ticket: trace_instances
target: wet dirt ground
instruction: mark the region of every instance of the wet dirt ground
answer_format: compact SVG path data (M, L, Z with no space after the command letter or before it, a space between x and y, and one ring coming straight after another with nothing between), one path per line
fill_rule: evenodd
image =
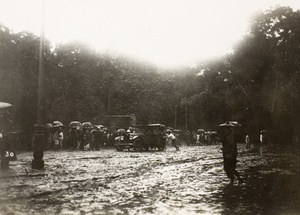
M274 214L300 214L300 199L299 186L298 159L295 155L284 152L270 152L266 149L262 155L257 151L251 152L246 152L243 145L239 145L239 152L237 168L245 182L240 185L236 182L232 185L224 173L220 145L210 146L182 146L180 152L171 147L163 152L154 151L144 152L118 152L114 149L103 149L99 151L44 151L45 170L34 170L30 167L33 159L31 152L17 154L18 160L10 163L10 170L0 172L0 200L1 214L123 214L168 214L172 215L181 214Z

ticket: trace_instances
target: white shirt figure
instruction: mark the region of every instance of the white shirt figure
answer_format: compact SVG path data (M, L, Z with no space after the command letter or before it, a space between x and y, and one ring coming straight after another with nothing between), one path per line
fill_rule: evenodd
M197 134L196 137L196 143L199 144L200 142L200 134Z
M250 146L250 139L249 135L246 135L245 140L246 145L246 149L250 150L248 149L252 148Z
M171 132L168 136L169 139L172 140L176 139L175 135L172 133Z
M168 142L175 147L177 151L180 151L178 145L177 146L175 139L176 141L176 138L174 134L172 133L171 133L166 137L168 138Z
M250 141L249 136L250 135L246 135L245 141L247 145Z
M62 131L59 131L58 137L59 135L58 139L59 137L59 145L62 150L62 147L64 136Z

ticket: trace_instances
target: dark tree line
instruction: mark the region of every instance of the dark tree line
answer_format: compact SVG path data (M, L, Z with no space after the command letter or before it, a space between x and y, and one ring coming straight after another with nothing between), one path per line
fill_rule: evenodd
M215 130L218 124L228 120L236 120L242 124L244 132L256 134L263 129L267 129L273 134L274 142L287 144L297 142L299 127L298 115L300 98L299 74L300 70L300 12L287 7L278 7L271 10L257 13L253 18L248 31L235 46L232 53L217 59L179 68L162 71L152 64L135 60L122 56L112 57L107 54L99 53L82 43L57 44L54 48L48 40L46 46L45 60L44 121L49 122L56 120L60 120L65 123L74 120L87 121L100 114L136 114L139 123L156 122L162 123L172 127L176 124L179 129L195 130L201 128L208 130ZM30 130L36 122L37 80L38 76L39 37L28 32L13 33L8 27L1 26L0 33L0 100L14 104L13 117L18 128L23 131Z
M228 120L233 119L239 121L243 126L244 131L248 133L256 133L257 138L259 130L266 129L270 130L275 142L288 144L294 141L299 131L299 122L298 111L300 106L299 101L299 79L300 66L299 62L300 56L300 11L294 12L291 8L283 7L277 7L275 9L259 13L254 16L248 31L246 35L235 45L233 53L215 62L208 63L207 68L204 73L200 76L196 87L200 93L192 95L191 104L201 108L206 114L211 114L210 119L214 119L215 112L218 120ZM208 115L202 115L203 118Z

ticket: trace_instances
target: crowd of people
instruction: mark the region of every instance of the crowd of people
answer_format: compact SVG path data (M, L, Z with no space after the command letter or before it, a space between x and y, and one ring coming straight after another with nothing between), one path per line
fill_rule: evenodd
M87 125L82 125L78 122L77 124L70 124L69 127L64 126L61 124L57 125L55 124L51 126L45 126L45 131L44 135L46 140L46 144L45 148L48 149L59 150L63 149L74 150L100 150L101 146L112 145L114 139L116 135L114 130L110 130L104 127L95 126L90 123Z
M99 150L103 146L113 146L115 138L117 137L118 133L116 128L108 128L104 126L97 125L87 122L82 124L77 121L71 122L67 127L58 121L54 121L53 123L47 123L45 126L45 131L44 133L46 141L45 149L58 150L58 149L81 150ZM188 131L184 131L173 129L166 129L172 131L172 135L176 138L176 143L178 146L182 145L195 146L206 145L219 144L219 139L216 131L212 132L208 131L206 132L202 129L192 132ZM133 132L133 128L130 127L123 129L127 132ZM172 141L168 141L167 139L167 145L172 146Z

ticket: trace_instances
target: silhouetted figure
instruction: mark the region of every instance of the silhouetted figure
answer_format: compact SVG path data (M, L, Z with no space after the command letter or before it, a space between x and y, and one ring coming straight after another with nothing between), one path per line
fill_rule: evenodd
M79 148L80 150L84 150L85 142L86 128L82 128L80 131L79 141L80 143L79 144Z
M91 150L100 150L100 145L101 133L99 129L96 128L92 130L91 133Z
M242 179L241 179L239 174L236 169L237 157L238 154L236 141L234 135L234 126L227 125L229 126L224 126L220 127L220 133L222 144L222 148L224 164L224 169L228 178L230 178L232 184L234 181L234 176L238 177L239 183L242 183Z
M69 131L69 135L67 137L67 146L68 148L73 150L77 149L78 145L78 131L76 127L72 127Z

